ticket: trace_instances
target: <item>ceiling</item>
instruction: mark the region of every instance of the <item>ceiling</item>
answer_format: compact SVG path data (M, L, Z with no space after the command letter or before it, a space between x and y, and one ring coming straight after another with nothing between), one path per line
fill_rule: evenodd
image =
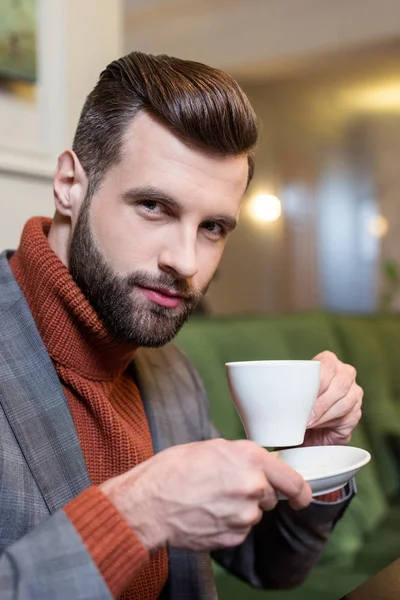
M353 49L380 43L400 37L400 0L351 0L274 0L125 0L124 37L125 52L136 49L155 54L165 53L193 60L199 60L229 71L242 80L259 78L298 68L310 62L335 54L342 54Z

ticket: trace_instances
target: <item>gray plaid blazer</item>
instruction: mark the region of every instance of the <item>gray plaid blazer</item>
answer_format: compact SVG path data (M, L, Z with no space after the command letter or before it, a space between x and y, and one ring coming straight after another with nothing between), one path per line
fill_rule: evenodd
M7 260L12 253L2 253L0 259L0 600L111 600L109 590L73 526L62 510L63 506L91 484L77 435L62 388L24 297L12 274ZM288 587L303 580L312 566L317 560L333 526L348 504L348 498L335 504L323 505L315 502L306 510L296 513L283 501L257 525L241 546L213 553L213 557L229 570L256 587ZM156 452L172 445L208 439L217 435L209 419L206 396L198 376L185 356L172 344L163 349L140 351L132 366L132 374L140 388ZM217 596L209 554L169 549L169 579L161 596L163 600L216 600Z

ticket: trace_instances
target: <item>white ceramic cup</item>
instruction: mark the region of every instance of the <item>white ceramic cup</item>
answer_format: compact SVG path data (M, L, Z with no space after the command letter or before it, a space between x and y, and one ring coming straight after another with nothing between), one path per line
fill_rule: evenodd
M226 368L228 383L236 409L243 424L247 438L262 446L269 447L282 447L297 446L303 444L307 423L318 394L320 379L320 361L301 361L281 360L279 361L251 361L226 363Z

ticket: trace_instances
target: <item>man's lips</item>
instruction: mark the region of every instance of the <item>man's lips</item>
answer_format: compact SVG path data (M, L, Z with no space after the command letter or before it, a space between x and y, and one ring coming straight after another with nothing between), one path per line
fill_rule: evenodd
M177 292L172 291L163 289L155 289L143 287L140 286L139 288L148 299L160 305L170 308L176 308L181 304L185 297Z

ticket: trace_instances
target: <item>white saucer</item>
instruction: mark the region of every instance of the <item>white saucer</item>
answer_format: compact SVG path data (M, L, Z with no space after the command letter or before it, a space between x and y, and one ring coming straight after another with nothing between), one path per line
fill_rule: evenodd
M371 455L366 451L359 448L348 446L316 446L314 447L308 447L294 448L273 452L278 459L282 460L300 473L309 484L314 496L325 494L343 488L356 473L371 460Z

